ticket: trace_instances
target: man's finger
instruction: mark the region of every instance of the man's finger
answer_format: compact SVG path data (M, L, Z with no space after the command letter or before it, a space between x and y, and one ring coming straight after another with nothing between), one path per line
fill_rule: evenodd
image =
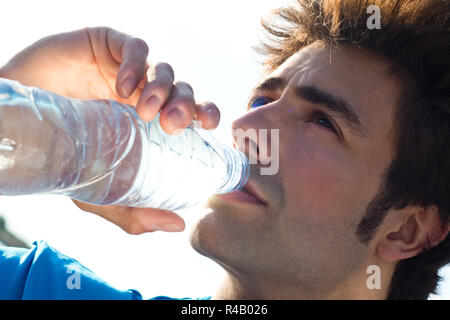
M203 128L208 130L217 128L219 124L220 120L220 111L216 105L214 103L210 102L203 102L205 103L198 104L196 110L196 120L200 122Z
M193 90L191 86L184 82L176 82L173 87L168 101L161 111L160 122L162 128L169 134L176 134L185 129L190 123L194 117L196 105Z
M134 38L119 32L112 29L107 29L107 43L112 55L116 61L120 63L120 66L116 82L116 91L124 99L130 96L145 76L148 66L147 60L149 49L145 41L138 38Z
M142 95L141 95L137 104L137 111L140 117L145 121L149 121L153 119L167 101L171 92L174 80L174 72L171 66L166 63L159 63L149 69L147 74L148 82L145 86Z

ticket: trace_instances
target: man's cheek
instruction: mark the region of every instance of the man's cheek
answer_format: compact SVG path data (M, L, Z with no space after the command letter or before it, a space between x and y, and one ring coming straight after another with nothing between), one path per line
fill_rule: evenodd
M353 187L354 183L350 174L344 174L343 169L333 165L317 165L317 161L315 164L306 164L301 168L297 169L297 173L289 176L290 181L288 189L288 202L291 207L296 207L308 214L316 214L326 216L335 216L344 210L349 210L348 206L357 195L357 191Z

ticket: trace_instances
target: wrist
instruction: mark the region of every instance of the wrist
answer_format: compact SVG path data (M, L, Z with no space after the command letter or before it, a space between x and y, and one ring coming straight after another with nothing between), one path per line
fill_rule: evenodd
M0 78L4 78L17 81L25 85L32 85L32 81L30 84L30 78L28 77L26 72L24 72L23 68L15 63L8 62L8 63L1 67L0 68Z
M14 73L8 65L9 64L6 64L0 68L0 78L5 78L13 80L19 80L15 78L17 78L18 77L14 75Z
M7 78L6 74L4 70L4 67L0 67L0 78Z

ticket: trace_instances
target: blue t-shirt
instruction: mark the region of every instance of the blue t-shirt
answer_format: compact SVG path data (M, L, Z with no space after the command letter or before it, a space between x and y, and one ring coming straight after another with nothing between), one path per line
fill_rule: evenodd
M45 300L53 299L62 300L73 300L77 299L96 300L142 300L141 294L135 290L118 290L101 279L94 273L75 260L59 252L43 241L33 243L32 249L16 248L12 247L0 246L0 300L13 299L22 299ZM174 299L166 296L158 296L151 299L159 300ZM211 297L198 298L201 299L210 299Z

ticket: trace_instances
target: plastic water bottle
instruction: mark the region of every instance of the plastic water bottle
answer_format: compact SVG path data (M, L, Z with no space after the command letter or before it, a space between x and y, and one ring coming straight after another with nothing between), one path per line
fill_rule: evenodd
M140 119L133 107L110 100L80 100L63 97L41 89L25 86L15 81L0 78L0 195L56 194L65 195L77 200L98 205L118 205L159 208L172 210L193 206L215 193L226 193L242 188L248 180L249 166L247 157L241 152L218 142L209 131L203 129L194 121L180 135L169 135L160 127L159 116L147 123Z

